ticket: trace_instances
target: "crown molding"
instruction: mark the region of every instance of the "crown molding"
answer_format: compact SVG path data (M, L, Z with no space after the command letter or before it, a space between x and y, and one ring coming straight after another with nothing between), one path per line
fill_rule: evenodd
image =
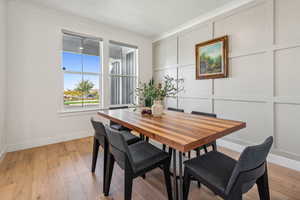
M163 33L154 38L152 42L154 42L153 43L163 39L171 36L187 29L202 23L206 22L215 18L219 16L239 8L241 8L245 6L253 5L259 0L236 0L226 5L216 9L210 12L203 15L201 15L183 24L182 24L171 30Z

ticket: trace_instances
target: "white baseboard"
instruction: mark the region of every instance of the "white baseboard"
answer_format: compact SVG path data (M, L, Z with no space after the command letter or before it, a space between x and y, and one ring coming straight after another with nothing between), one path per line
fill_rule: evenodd
M6 146L4 146L4 148L0 150L0 164L1 162L4 158L6 154L7 150Z
M50 137L38 139L34 139L26 141L21 143L9 144L7 146L7 152L10 152L20 150L27 149L35 147L43 146L45 145L57 143L67 141L81 138L90 136L93 134L87 131L82 131L72 134L68 134L60 135L56 137Z
M300 161L293 160L282 156L277 155L270 153L267 159L268 162L272 163L288 168L298 171L300 171ZM217 141L217 145L224 147L229 149L240 153L244 150L245 146L241 145L225 140L220 139L218 140Z

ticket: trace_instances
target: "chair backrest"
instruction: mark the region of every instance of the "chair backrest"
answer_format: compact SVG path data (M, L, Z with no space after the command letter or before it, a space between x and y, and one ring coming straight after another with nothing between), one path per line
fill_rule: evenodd
M120 131L110 128L109 126L105 125L105 127L107 134L108 141L110 145L110 152L114 157L117 163L119 164L122 169L124 169L126 164L126 159L128 159L130 165L133 167L132 162L133 164L133 161L130 153L129 152L128 145L124 138L123 134L122 136L122 131Z
M217 118L217 115L213 113L209 113L196 111L192 111L191 114L200 115L204 116Z
M183 109L179 109L170 107L168 107L167 110L179 112L184 112L184 110Z
M100 137L105 137L107 136L105 128L102 122L98 121L95 121L92 117L90 120L94 129L95 133L95 137L98 139L100 139Z
M266 159L271 148L273 143L273 136L269 136L263 143L259 145L251 146L245 148L243 152L242 152L229 180L228 184L226 188L226 192L230 192L230 190L234 187L235 183L239 182L238 186L242 187L241 189L243 193L247 192L255 183L258 178L263 175L265 169L265 165ZM245 179L243 180L238 180L240 179Z
M127 106L119 106L117 107L109 107L109 110L124 109L130 108Z
M115 107L109 107L109 110L113 110L122 109L126 109L130 107L127 106L119 106ZM111 125L118 124L112 121L110 121L110 125Z

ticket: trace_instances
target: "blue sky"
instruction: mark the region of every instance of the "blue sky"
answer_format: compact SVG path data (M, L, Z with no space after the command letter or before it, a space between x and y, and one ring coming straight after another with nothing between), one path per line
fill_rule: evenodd
M63 52L63 66L61 67L65 67L66 71L81 72L82 70L82 64L81 59L83 62L83 71L86 72L91 72L98 73L101 71L100 64L101 64L99 56L94 56L82 54L83 55L67 52ZM70 89L74 89L79 82L83 79L92 81L94 84L94 88L97 89L99 88L99 76L91 75L84 75L84 77L81 76L83 75L77 74L71 74L65 73L64 76L64 88L65 90Z

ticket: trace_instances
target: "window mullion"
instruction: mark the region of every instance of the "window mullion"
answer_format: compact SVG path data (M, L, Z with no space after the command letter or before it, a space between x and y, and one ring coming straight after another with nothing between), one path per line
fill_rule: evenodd
M81 38L81 45L80 49L81 59L81 69L82 83L84 82L84 78L83 71L84 70L83 67L84 69L83 62L83 52L82 54L83 50L83 38ZM84 107L84 91L82 91L82 107Z
M101 75L101 73L87 72L83 72L69 71L64 71L64 73L73 74L78 74L82 75L80 74L89 75L93 75L97 76Z

